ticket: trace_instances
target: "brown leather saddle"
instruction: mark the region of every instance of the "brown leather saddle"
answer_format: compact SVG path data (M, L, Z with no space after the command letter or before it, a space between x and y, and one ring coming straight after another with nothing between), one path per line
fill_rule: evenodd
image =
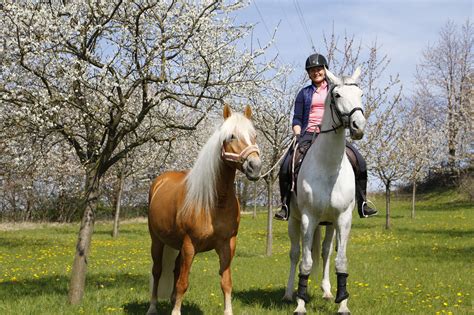
M305 146L301 146L301 147L297 144L294 150L292 159L290 164L292 179L292 184L291 186L293 191L297 194L297 179L300 168L306 154L310 147L314 141L314 139ZM345 150L348 158L356 175L360 171L356 156L354 152L350 148L346 146Z

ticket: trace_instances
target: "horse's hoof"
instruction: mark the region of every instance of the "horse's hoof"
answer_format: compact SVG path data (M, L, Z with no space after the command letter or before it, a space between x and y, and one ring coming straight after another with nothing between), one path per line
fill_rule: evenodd
M339 312L336 314L341 315L349 315L352 313L348 312Z
M304 315L307 313L305 312L295 312L292 314L297 315Z
M329 301L333 299L334 297L333 295L329 293L330 294L323 294L323 299L327 301Z
M292 303L293 301L293 300L292 296L288 296L286 295L282 298L282 302L288 303Z

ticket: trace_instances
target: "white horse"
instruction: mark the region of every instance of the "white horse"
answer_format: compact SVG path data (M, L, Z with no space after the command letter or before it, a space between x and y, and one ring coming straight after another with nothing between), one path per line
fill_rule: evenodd
M314 259L316 273L320 249L320 222L328 222L333 223L327 226L322 255L323 261L323 278L321 287L324 299L333 299L329 277L329 259L332 249L332 243L335 229L337 237L337 255L336 259L337 291L335 302L340 304L338 314L350 314L347 304L348 293L346 289L347 269L346 247L351 227L352 213L355 203L355 182L354 173L345 152L345 129L349 128L352 139L357 140L362 138L366 122L362 109L362 91L356 83L361 71L358 67L352 76L339 78L326 69L326 75L330 82L330 90L325 102L325 110L320 128L321 132L309 149L299 171L297 184L298 193L291 198L291 214L289 219L288 232L291 240L290 259L290 273L284 299L292 301L296 267L300 254L300 235L302 239L302 260L300 264L300 270L298 288L296 295L298 305L294 312L298 314L306 314L305 304L307 300L307 284L309 275L312 270Z

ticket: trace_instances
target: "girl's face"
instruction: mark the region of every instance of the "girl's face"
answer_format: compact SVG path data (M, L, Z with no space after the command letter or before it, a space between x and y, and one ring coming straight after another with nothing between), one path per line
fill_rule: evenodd
M325 79L325 71L324 67L320 66L322 67L314 67L309 69L308 72L309 77L313 83L318 84L322 83Z

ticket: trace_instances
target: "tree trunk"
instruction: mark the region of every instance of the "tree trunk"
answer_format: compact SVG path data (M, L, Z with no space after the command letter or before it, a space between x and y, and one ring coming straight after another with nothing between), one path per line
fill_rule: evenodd
M272 202L273 198L273 179L270 175L268 181L266 181L267 185L268 209L267 224L267 230L266 251L266 255L271 257L272 253L272 245L273 239L272 234L273 212L273 206Z
M118 176L119 180L118 190L116 195L115 202L115 212L113 228L112 237L115 238L118 236L119 222L121 205L121 201L123 190L125 177L123 173L124 172L120 172Z
M415 206L416 190L416 180L413 181L412 196L412 203L411 218L414 219L415 217Z
M386 225L386 229L390 229L390 182L389 180L386 184Z
M254 200L253 215L253 219L256 219L257 215L257 182L254 182Z
M241 209L244 213L247 209L247 205L249 198L248 193L248 189L249 183L247 180L243 179L242 182L241 201Z
M88 167L86 178L85 193L85 208L78 237L75 256L71 272L71 278L69 288L69 302L72 304L79 304L81 301L84 294L88 258L94 225L94 218L97 205L97 201L99 193L99 178L96 170L93 165Z

